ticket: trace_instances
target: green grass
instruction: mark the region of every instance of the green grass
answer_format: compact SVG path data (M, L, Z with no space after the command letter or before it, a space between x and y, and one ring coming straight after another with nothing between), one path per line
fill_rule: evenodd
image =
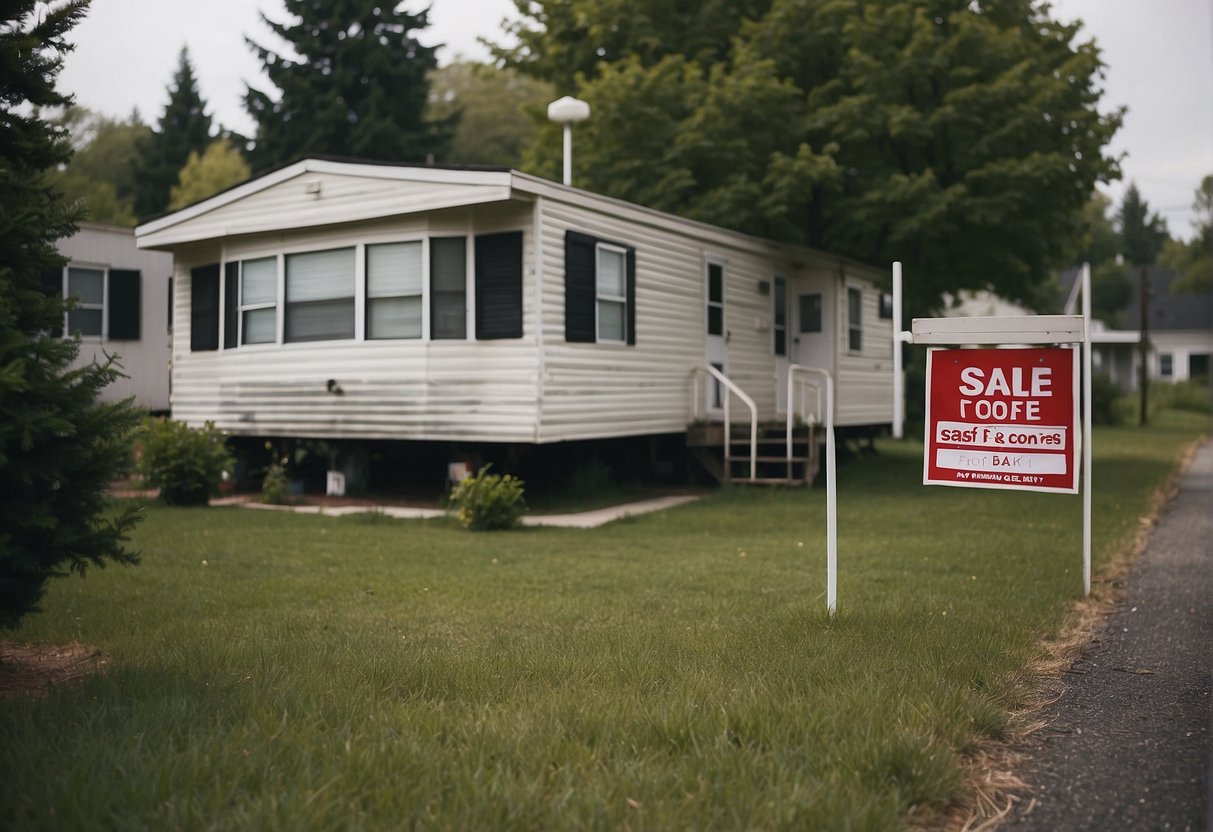
M921 487L921 446L883 443L881 459L848 465L840 472L839 617L825 617L824 492L730 489L695 504L589 531L548 529L474 535L448 520L396 522L377 517L329 518L232 509L151 509L136 538L144 563L55 582L41 615L28 619L19 641L96 643L112 656L108 673L35 701L7 700L0 715L0 826L45 829L895 829L947 806L963 789L960 759L984 738L1001 736L1017 696L1016 671L1037 655L1039 639L1057 629L1081 587L1081 500L1072 496ZM1152 491L1170 475L1179 449L1208 427L1207 415L1167 413L1148 429L1107 429L1096 434L1095 547L1100 559L1131 535Z

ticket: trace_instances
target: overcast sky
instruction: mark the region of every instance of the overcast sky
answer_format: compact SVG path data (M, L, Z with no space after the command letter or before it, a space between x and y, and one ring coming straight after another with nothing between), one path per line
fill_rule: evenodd
M1105 189L1117 201L1128 181L1136 181L1151 208L1165 217L1173 236L1191 237L1192 196L1202 177L1213 172L1213 0L1053 0L1054 17L1085 22L1083 39L1095 38L1108 65L1104 111L1123 104L1130 109L1112 151L1124 154L1124 180ZM252 132L252 124L241 105L246 84L265 85L257 60L244 43L244 36L269 43L269 33L259 19L259 9L275 20L284 16L280 0L94 0L88 18L73 32L77 50L68 57L60 81L61 89L76 94L78 104L121 118L137 108L144 120L153 124L162 112L180 48L187 44L204 99L217 122L242 132ZM477 38L502 39L501 21L514 10L510 0L433 0L429 28L419 36L424 43L443 43L438 60L445 64L459 55L481 61L488 56ZM406 8L416 12L427 4L418 0L406 0Z

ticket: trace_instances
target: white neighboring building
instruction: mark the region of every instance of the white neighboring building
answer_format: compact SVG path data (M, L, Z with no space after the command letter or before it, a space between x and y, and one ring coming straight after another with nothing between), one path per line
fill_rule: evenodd
M1170 288L1177 277L1173 270L1157 267L1147 269L1147 338L1149 343L1147 373L1151 381L1176 382L1197 379L1210 380L1210 357L1213 353L1213 292L1195 293L1173 293ZM1112 329L1097 321L1092 328L1093 366L1125 390L1136 390L1140 383L1141 356L1140 351L1140 291L1134 291L1133 299L1120 316L1124 329ZM1073 315L1078 307L1076 268L1063 273L1062 281L1069 294L1064 311ZM1132 277L1137 288L1139 279L1135 269Z
M78 233L57 243L57 248L69 261L60 274L47 276L48 286L81 300L77 307L65 314L65 331L81 334L80 352L73 366L82 366L114 356L126 377L117 379L100 394L103 401L116 401L133 396L137 405L155 413L169 411L170 373L169 287L173 266L171 254L137 249L134 229L88 221L78 223Z

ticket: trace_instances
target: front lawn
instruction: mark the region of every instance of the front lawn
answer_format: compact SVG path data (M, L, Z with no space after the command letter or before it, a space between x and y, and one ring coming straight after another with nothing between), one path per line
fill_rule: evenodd
M884 442L879 457L840 470L839 617L825 617L824 491L730 489L691 505L590 530L536 529L474 535L447 521L393 521L374 515L331 518L234 509L151 509L135 540L144 563L59 581L15 639L24 642L88 642L109 653L108 672L37 699L10 699L0 715L0 826L45 829L898 829L944 808L962 794L962 755L1006 729L1006 712L1017 704L1016 671L1039 654L1038 641L1058 629L1081 586L1081 501L1075 496L922 487L920 444ZM1172 473L1179 451L1207 428L1207 415L1166 413L1150 428L1105 429L1095 437L1095 570L1132 535L1151 495Z

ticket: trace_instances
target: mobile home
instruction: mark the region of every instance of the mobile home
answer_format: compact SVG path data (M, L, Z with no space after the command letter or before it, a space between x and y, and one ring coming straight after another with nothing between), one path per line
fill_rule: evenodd
M137 228L139 246L173 253L175 265L172 414L192 425L210 421L233 435L536 445L617 437L677 434L720 420L731 403L734 422L749 422L748 396L757 422L781 421L819 399L786 382L792 364L823 368L836 379L835 424L854 428L887 425L891 419L892 322L882 313L878 270L844 258L741 234L512 171L385 165L308 159Z

